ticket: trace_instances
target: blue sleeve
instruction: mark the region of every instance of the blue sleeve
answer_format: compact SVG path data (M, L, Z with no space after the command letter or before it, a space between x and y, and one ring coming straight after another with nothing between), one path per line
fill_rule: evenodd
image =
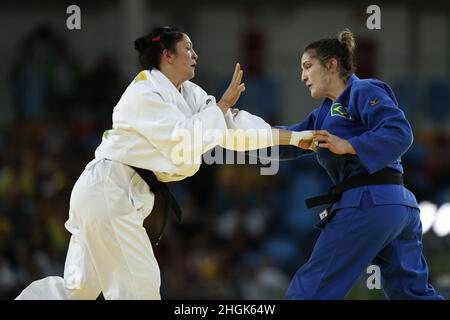
M413 141L412 129L403 112L399 107L392 91L387 85L380 83L381 85L369 84L354 90L355 92L352 97L361 121L366 128L366 132L348 140L355 150L359 158L369 173L375 172L385 167L400 158L408 149L411 145Z
M276 128L292 131L314 130L314 126L317 116L318 113L320 109L316 108L309 114L308 115L302 122L288 126L273 126Z
M293 160L298 158L301 156L310 154L313 151L299 148L295 146L289 145L279 145L279 160ZM313 130L315 122L319 108L317 108L310 113L302 122L288 126L274 126L275 128L282 129L290 131L296 131Z

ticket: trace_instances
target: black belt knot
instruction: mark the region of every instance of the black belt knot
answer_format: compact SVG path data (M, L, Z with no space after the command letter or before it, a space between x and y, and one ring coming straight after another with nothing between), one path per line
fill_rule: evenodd
M159 181L155 175L152 171L132 166L129 166L134 169L141 178L146 182L150 189L155 195L155 202L156 200L156 195L161 195L163 199L163 206L164 215L163 224L157 238L156 245L157 247L161 239L164 229L165 229L166 221L170 211L172 211L180 224L182 220L182 212L175 198L171 192L167 184Z

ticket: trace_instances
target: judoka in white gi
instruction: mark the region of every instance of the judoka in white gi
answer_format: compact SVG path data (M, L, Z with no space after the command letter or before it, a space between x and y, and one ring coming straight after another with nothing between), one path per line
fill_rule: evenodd
M193 175L198 171L202 154L217 145L239 150L249 149L248 145L233 145L232 140L224 137L235 134L229 128L255 129L266 134L248 135L249 144L256 148L263 148L278 144L299 144L300 136L283 130L273 129L263 119L243 111L233 115L230 109L245 89L239 64L237 65L230 85L219 102L189 80L193 78L198 57L188 36L179 30L171 27L163 27L155 30L149 35L136 40L135 45L140 54L140 61L143 69L127 88L113 111L113 128L105 132L101 143L95 152L95 159L88 164L76 183L71 194L69 218L65 225L71 236L65 264L64 277L52 276L32 282L16 299L96 299L102 291L104 299L160 299L160 270L152 249L151 243L142 222L150 213L154 204L154 196L149 187L131 166L153 171L160 182L178 181ZM180 146L180 140L173 137L188 133L190 139L181 140L192 142ZM178 161L183 158L183 152L195 156L190 161Z

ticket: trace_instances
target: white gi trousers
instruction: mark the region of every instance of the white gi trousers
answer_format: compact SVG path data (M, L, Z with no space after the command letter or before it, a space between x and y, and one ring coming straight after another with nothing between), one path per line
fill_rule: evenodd
M16 299L96 299L102 291L104 299L160 299L160 271L146 231L143 226L143 221L151 212L154 202L154 195L150 191L148 186L132 168L119 162L103 159L95 159L88 164L73 188L71 196L69 218L65 225L66 229L72 234L65 263L64 278L52 276L32 282Z

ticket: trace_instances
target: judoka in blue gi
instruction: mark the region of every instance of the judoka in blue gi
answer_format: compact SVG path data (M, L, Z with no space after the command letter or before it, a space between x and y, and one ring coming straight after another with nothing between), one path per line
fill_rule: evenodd
M422 252L422 234L419 208L415 196L399 182L390 183L389 178L399 181L403 172L400 158L412 144L413 138L411 127L400 108L392 90L382 81L371 79L359 79L354 73L353 50L356 44L353 35L349 30L343 30L337 38L323 39L312 43L305 48L301 61L302 77L313 98L325 98L322 105L313 111L300 123L285 128L295 131L315 130L314 137L306 147L316 151L317 160L337 186L352 177L364 177L355 179L359 186L347 189L329 207L328 214L333 218L325 224L308 261L296 272L286 293L286 299L343 299L368 266L374 264L380 268L382 276L382 286L387 299L443 299L428 282L428 268ZM382 178L380 185L371 178L378 174ZM290 149L296 153L302 149ZM288 158L295 155L284 154Z

